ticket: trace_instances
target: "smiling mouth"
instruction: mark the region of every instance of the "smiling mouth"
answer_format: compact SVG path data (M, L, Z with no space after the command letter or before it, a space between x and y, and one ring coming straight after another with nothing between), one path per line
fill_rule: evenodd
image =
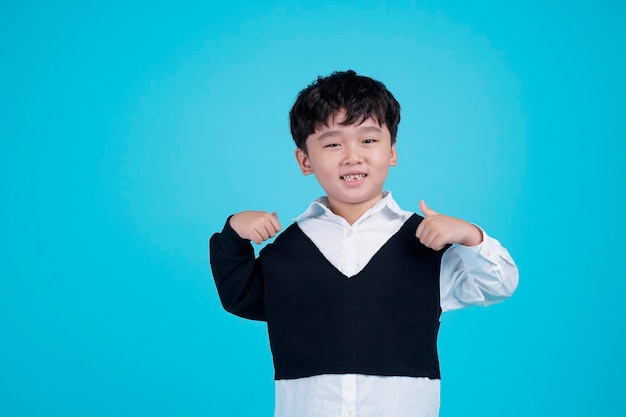
M366 176L366 174L350 174L342 176L341 175L341 179L348 182L357 181L364 179Z

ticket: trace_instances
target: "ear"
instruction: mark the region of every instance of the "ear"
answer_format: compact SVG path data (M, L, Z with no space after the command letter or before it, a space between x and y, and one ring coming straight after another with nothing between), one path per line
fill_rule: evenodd
M395 144L394 143L391 147L391 152L389 164L391 166L396 166L397 164L397 158L398 158Z
M299 148L297 148L295 152L295 155L299 166L302 172L305 176L313 173L313 171L311 167L309 158L303 150Z

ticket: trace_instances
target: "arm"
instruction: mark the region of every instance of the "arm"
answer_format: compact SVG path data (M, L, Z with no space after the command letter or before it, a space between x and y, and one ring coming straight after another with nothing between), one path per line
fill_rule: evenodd
M475 246L467 246L456 244L447 249L442 258L440 274L440 283L441 305L443 312L470 306L485 306L499 302L511 296L517 287L518 281L518 269L508 252L497 240L489 236L483 231L483 242Z
M229 218L221 233L215 233L210 240L210 262L214 278L220 299L225 310L241 317L256 320L265 320L265 313L262 272L260 260L255 259L254 251L249 239L253 239L259 243L275 235L280 228L276 215L262 212L241 212ZM263 225L263 231L257 228Z
M439 251L447 245L451 245L442 256L440 279L441 305L443 312L472 305L490 305L511 296L517 287L518 279L518 269L507 251L494 239L490 237L481 229L463 220L437 213L421 201L420 206L425 217L416 231L416 235L424 245Z

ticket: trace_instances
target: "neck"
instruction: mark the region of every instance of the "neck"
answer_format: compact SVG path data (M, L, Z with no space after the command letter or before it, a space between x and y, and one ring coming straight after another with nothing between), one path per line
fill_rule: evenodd
M380 195L367 201L359 203L344 203L333 201L329 197L330 210L335 214L344 218L352 226L365 212L373 207L376 203L382 199L382 192Z

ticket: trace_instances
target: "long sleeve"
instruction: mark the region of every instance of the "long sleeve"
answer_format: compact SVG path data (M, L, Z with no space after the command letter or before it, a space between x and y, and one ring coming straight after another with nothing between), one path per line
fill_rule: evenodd
M470 247L456 244L447 249L442 258L440 277L441 305L443 311L448 311L470 306L484 306L496 303L511 296L517 287L518 281L518 269L508 252L497 240L489 236L483 230L483 243Z
M215 282L221 302L225 310L238 316L248 319L266 321L261 265L259 260L255 259L254 249L248 240L242 238L232 229L228 219L221 233L216 233L211 237L209 245L210 262Z

